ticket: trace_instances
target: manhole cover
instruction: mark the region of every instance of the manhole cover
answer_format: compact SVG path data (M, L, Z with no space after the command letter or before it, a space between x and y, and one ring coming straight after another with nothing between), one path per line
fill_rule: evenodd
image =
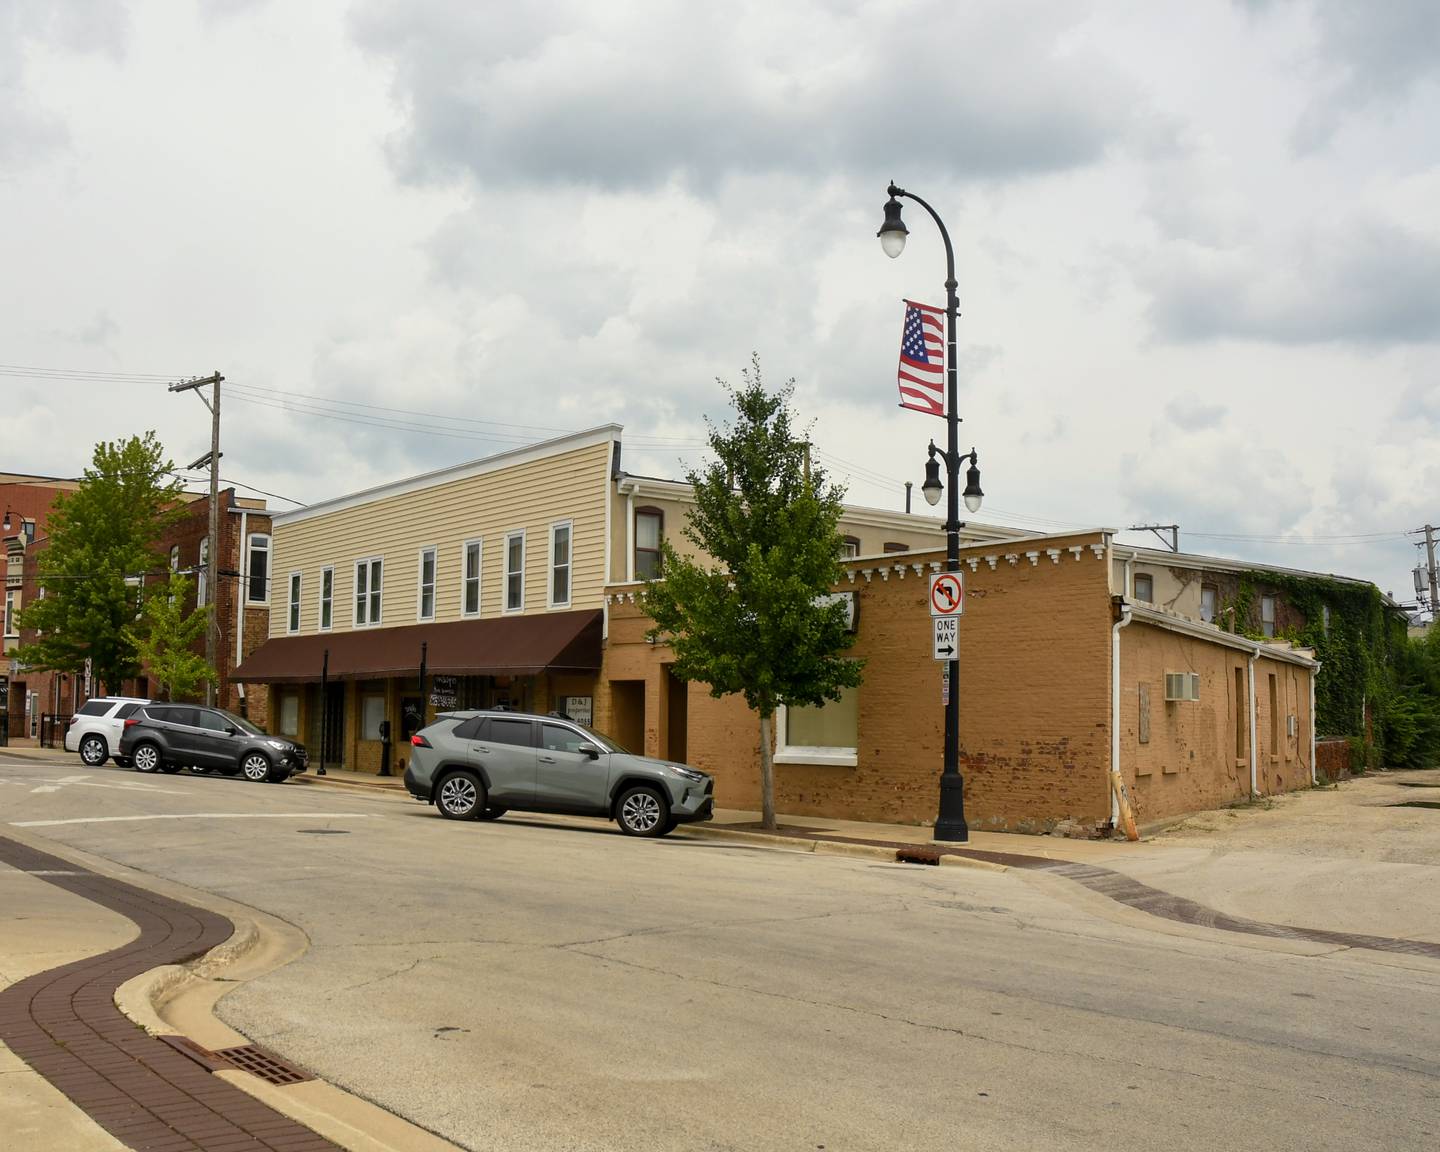
M340 835L349 834L349 830L335 829L297 829L296 831L303 834L332 835Z

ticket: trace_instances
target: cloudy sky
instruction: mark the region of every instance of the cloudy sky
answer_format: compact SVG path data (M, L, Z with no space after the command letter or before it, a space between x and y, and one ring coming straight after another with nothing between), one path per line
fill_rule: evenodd
M938 207L955 243L959 288L962 440L979 448L989 520L1042 530L1178 521L1183 548L1367 577L1408 600L1415 526L1440 520L1440 13L1433 0L1194 0L643 2L400 0L0 0L0 381L6 469L75 476L97 440L156 429L178 464L208 449L209 417L195 396L167 394L165 379L224 372L224 476L294 500L313 500L607 421L624 423L631 470L674 476L701 457L702 417L726 414L716 377L735 380L755 350L770 382L791 378L821 456L858 503L899 508L942 421L897 408L895 368L903 296L943 304L944 256L938 233L912 206L908 250L891 262L874 237L891 177Z

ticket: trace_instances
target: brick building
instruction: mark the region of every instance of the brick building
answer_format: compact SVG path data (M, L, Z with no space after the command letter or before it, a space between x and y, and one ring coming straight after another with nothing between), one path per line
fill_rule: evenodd
M263 641L268 631L270 515L263 500L238 497L232 487L218 493L221 506L218 595L214 595L219 631L217 643L217 703L265 723L265 700L249 701L244 685L233 682L234 668ZM6 669L11 697L10 732L13 737L38 737L45 716L68 717L91 696L103 693L150 696L157 690L146 674L118 685L104 685L83 674L23 668L11 658ZM184 514L157 542L158 558L169 568L193 573L196 584L187 610L212 598L205 570L208 559L208 498L202 494L187 493ZM25 603L39 596L38 565L49 539L42 531L29 540L7 535L6 546L18 554L20 601ZM143 584L163 580L162 569L141 576ZM15 644L33 642L33 634L16 631ZM205 650L201 640L196 651Z
M1269 794L1310 784L1313 763L1311 678L1317 666L1306 652L1240 638L1128 600L1111 586L1113 547L1108 531L979 545L961 550L967 605L959 626L960 751L968 821L977 830L1047 831L1060 824L1103 829L1114 819L1109 772L1117 765L1141 822L1211 807L1251 794ZM857 639L851 654L866 661L864 683L833 705L776 714L775 803L783 813L918 824L933 822L938 808L944 718L941 667L930 659L929 575L943 567L943 551L850 558L840 593L854 597ZM738 696L713 699L704 685L679 683L670 673L670 649L644 640L650 624L631 585L609 588L610 633L595 710L597 727L647 754L684 759L716 775L717 804L730 807L759 808L758 719Z

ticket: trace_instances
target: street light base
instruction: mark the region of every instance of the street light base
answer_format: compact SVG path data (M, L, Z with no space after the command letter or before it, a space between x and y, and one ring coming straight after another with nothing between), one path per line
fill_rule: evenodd
M968 827L964 815L963 792L963 777L957 773L944 773L941 777L939 816L934 827L934 837L936 841L968 842Z

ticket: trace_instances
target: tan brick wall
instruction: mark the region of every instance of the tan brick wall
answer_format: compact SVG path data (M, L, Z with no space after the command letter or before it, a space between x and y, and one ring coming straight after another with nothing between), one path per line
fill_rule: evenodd
M1102 536L1086 535L963 551L977 566L965 566L967 606L961 625L961 748L968 818L973 828L1042 829L1066 819L1089 823L1108 819L1109 613L1108 571ZM859 593L856 655L868 661L860 694L858 764L854 767L783 764L776 767L776 804L781 812L925 824L935 820L943 746L942 665L930 660L931 626L927 601L929 564L944 557L936 552L908 555L882 572L873 561L851 565L856 577L838 588ZM758 719L737 696L715 701L703 685L690 685L688 695L688 759L717 777L717 800L722 807L759 807ZM655 755L664 747L666 647L643 643L647 620L628 599L611 605L609 639L597 702L597 725L603 729L615 718L609 685L615 680L645 681L644 750Z
M1138 821L1145 822L1219 806L1247 797L1250 791L1247 653L1135 621L1121 631L1121 762ZM1310 671L1286 662L1261 657L1255 664L1257 729L1257 792L1268 795L1310 785ZM1200 700L1165 702L1166 672L1197 672L1200 676ZM1149 743L1140 743L1141 685L1149 691ZM1269 676L1275 676L1277 706L1272 714L1269 693ZM1296 735L1287 734L1286 716L1297 716ZM1237 715L1236 673L1242 688ZM1271 755L1272 715L1274 720L1275 754Z

